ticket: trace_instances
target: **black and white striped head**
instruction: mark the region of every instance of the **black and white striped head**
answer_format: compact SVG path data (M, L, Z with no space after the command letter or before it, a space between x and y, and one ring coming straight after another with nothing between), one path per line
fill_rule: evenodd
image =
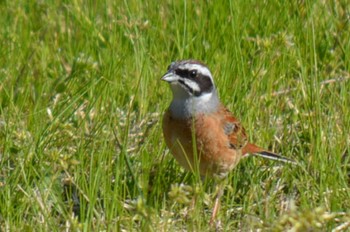
M173 99L170 106L170 111L172 112L172 116L176 118L187 118L192 116L197 113L202 113L206 114L211 113L217 110L219 105L219 100L216 91L212 75L207 66L200 62L195 60L184 60L173 62L169 65L167 73L161 79L169 83L173 94Z
M195 60L184 60L180 61L173 62L169 65L167 73L161 79L170 83L175 98L177 95L186 95L196 97L200 97L203 95L212 93L215 89L214 82L210 71L207 66L199 61Z

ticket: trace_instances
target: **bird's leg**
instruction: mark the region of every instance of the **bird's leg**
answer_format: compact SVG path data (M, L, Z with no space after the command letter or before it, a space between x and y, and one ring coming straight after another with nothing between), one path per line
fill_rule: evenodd
M223 189L224 181L220 181L220 183L218 184L216 184L216 191L215 201L212 214L210 221L210 225L214 225L213 224L216 218L218 212L220 208L220 199L223 194Z

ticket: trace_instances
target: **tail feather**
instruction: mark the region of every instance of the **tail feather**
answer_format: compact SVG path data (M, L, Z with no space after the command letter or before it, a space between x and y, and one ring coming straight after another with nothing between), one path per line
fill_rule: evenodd
M264 149L257 146L253 144L248 143L243 149L242 154L243 152L243 156L246 155L250 154L261 157L273 160L280 161L285 163L289 163L295 165L297 164L294 160L290 159L275 153L268 151L264 150Z
M254 153L253 155L269 159L279 161L286 163L288 163L296 165L297 163L295 161L285 157L278 154L277 154L270 152L266 151L262 151L258 153Z

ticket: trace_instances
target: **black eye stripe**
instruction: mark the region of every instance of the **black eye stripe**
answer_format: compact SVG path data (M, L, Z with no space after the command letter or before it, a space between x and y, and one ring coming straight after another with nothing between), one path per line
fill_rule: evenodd
M184 80L180 79L179 82L179 83L187 89L194 95L197 96L199 96L204 93L210 93L213 89L214 88L213 84L211 80L208 76L200 76L200 78L196 79L195 80L199 87L200 91L197 91L191 88L191 86L187 85Z
M180 76L183 77L187 78L191 76L190 75L191 71L188 70L178 69L174 71L176 72L175 73Z
M191 78L195 78L197 75L197 70L191 70L189 74L189 75Z
M200 96L201 94L208 93L212 91L214 87L214 85L212 82L211 77L201 74L203 73L198 73L198 70L194 69L190 70L186 69L179 69L179 68L174 70L175 74L185 79L191 79L189 80L194 81L197 83L200 90L198 91L191 88L191 86L187 85L184 80L179 80L179 83L186 88L190 92L194 95L196 96Z

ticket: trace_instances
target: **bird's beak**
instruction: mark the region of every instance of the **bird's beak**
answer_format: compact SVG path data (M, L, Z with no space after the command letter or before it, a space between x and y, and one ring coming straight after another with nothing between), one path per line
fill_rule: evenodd
M169 71L160 79L162 80L170 83L173 82L178 81L179 78L178 77L173 71Z

